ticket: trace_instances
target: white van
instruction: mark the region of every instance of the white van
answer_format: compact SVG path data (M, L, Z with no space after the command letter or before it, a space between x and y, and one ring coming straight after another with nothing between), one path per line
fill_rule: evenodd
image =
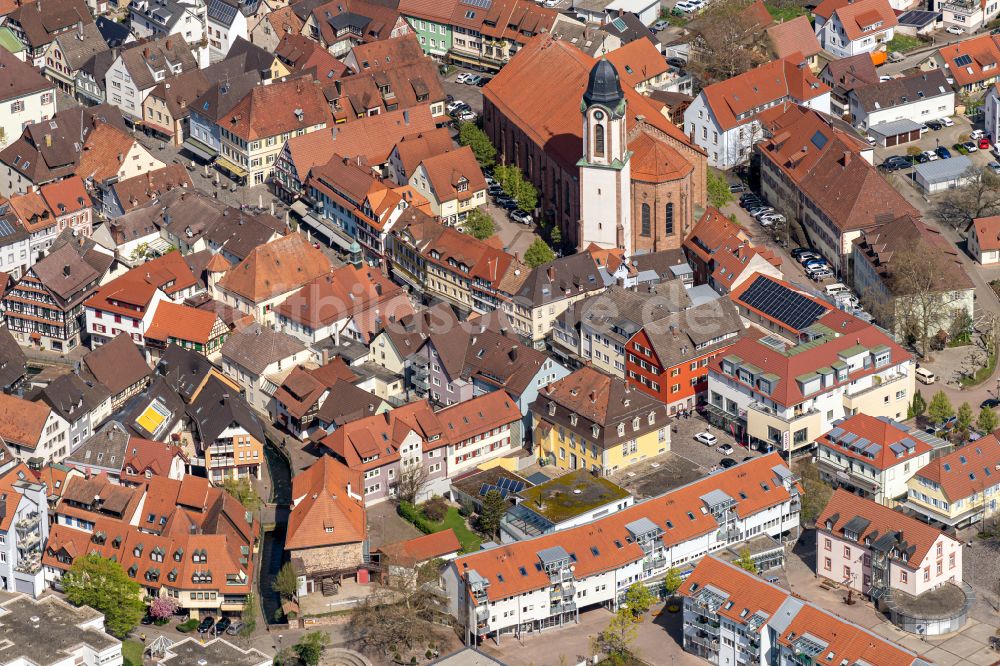
M915 371L915 376L917 380L924 384L931 384L935 382L936 378L935 374L924 368L920 368L918 367Z
M849 294L851 291L847 286L841 283L833 283L825 287L825 291L828 296L835 296L841 294Z

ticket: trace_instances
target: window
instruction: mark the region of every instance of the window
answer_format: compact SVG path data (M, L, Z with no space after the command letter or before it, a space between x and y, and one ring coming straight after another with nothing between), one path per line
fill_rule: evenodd
M11 103L10 108L10 113L16 113L23 112L24 108L24 100L18 100Z
M949 569L954 569L956 566L956 560L955 553L951 553L949 556Z
M923 581L925 582L929 582L930 578L930 571L929 567L924 567L923 572Z
M668 236L674 234L674 207L673 203L667 203L665 211L665 232Z
M826 571L830 571L832 567L832 565L831 558L827 557L825 558L824 559L824 568Z
M832 547L832 542L830 538L826 538L824 544L824 550L829 551L831 551Z
M641 235L648 238L651 234L650 211L650 206L644 202L641 207Z
M605 129L603 125L597 125L595 128L595 155L603 157L605 153Z
M908 574L906 571L900 570L899 575L899 582L904 584L908 582Z
M844 548L844 557L848 559L852 558L851 557L851 551L850 547L845 545Z

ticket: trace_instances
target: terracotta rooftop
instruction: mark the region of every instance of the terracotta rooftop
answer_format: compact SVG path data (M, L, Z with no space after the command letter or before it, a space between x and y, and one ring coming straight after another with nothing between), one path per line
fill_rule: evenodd
M212 334L220 317L213 312L166 301L162 301L158 304L153 317L144 335L148 339L156 340L166 343L172 340L181 340L197 344L207 345L212 338ZM227 330L223 324L222 329Z
M930 481L938 485L947 500L953 503L983 490L985 480L995 475L1000 464L1000 442L995 434L990 434L974 442L971 442L935 459L916 472L916 476Z
M314 248L301 233L292 233L255 248L239 265L227 272L217 285L251 302L258 303L292 291L329 272L331 265L325 254Z
M296 475L292 481L293 507L289 515L285 549L292 551L309 548L361 542L367 538L366 513L361 495L364 491L360 473L347 467L328 455L323 455L306 470Z

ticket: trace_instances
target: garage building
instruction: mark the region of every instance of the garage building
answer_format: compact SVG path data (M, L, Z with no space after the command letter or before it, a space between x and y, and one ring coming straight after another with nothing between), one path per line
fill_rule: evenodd
M908 119L895 120L874 125L869 128L869 133L875 140L880 147L892 147L920 140L920 124Z
M948 159L938 160L916 165L913 172L913 178L926 193L933 193L955 188L960 186L970 179L970 171L974 165L968 157L959 155Z

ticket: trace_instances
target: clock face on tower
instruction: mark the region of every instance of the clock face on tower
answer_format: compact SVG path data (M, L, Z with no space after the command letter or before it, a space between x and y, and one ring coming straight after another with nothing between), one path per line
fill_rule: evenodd
M604 113L600 110L596 110L593 115L595 120L600 121L604 118Z

